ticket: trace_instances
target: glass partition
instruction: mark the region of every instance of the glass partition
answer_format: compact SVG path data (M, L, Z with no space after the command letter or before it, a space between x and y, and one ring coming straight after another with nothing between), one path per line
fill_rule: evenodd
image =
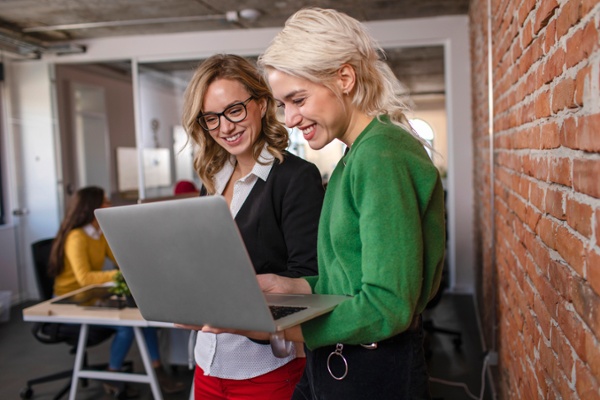
M118 204L157 200L173 196L178 182L184 181L200 188L200 182L193 168L193 149L181 124L183 95L195 69L203 59L152 62L112 61L103 63L58 65L57 72L59 109L66 197L83 184L96 184L109 187L113 203ZM447 160L443 46L395 48L386 50L387 59L395 73L405 85L414 109L409 118L421 118L431 125L435 133L433 143L435 150L434 161L440 170L445 171ZM82 157L76 144L81 124L76 123L78 110L71 109L75 102L73 89L77 87L103 94L102 104L98 104L93 115L94 119L104 121L108 144L100 146L108 152L100 157ZM343 144L337 140L319 151L312 150L297 129L291 129L289 151L316 164L325 183L345 150ZM97 160L94 168L103 169L104 173L88 174L88 180L81 180L81 160ZM91 182L89 176L102 176L102 182ZM99 160L105 160L103 165L98 165ZM85 151L94 151L93 146ZM440 60L436 64L430 60Z

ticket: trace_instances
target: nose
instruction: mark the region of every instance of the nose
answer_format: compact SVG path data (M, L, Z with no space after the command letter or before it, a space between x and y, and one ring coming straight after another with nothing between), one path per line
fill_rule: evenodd
M232 122L228 120L228 119L221 115L220 117L219 115L220 121L219 129L223 132L231 132L234 127L235 123Z
M300 114L297 109L298 108L292 107L286 107L285 110L285 123L288 128L292 128L298 125L300 122L302 118Z

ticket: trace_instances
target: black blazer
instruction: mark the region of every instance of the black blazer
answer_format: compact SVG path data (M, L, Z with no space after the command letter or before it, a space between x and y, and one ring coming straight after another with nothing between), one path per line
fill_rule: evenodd
M315 165L285 151L282 164L276 158L266 181L258 179L238 213L235 219L257 274L268 273L275 273L283 276L294 277L317 275L317 230L324 194L320 173ZM201 196L207 191L202 186Z

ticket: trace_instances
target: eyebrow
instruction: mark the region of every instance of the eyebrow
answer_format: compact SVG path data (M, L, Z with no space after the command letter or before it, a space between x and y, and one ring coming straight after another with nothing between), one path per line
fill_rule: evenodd
M244 100L237 100L230 103L223 108L221 112L224 112L225 110L233 105L237 104L244 103ZM219 112L213 111L206 111L206 112L201 110L200 113L203 114L216 114Z
M303 92L306 90L302 89L298 89L291 92L284 96L283 101L289 100L298 94Z

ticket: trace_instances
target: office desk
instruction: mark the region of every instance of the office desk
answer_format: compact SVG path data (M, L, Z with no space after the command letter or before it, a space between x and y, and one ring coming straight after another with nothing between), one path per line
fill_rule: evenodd
M137 308L107 308L83 307L72 304L56 304L55 302L76 293L82 292L94 287L98 287L106 285L92 285L78 290L29 307L23 310L23 319L26 321L82 324L79 336L69 400L75 400L75 397L79 378L105 379L143 383L149 383L155 400L162 400L162 394L154 372L141 328L146 327L164 327L173 328L173 324L149 321L144 320ZM83 370L83 361L86 348L85 344L88 336L89 325L129 326L133 328L137 344L145 370L145 374L87 370Z

